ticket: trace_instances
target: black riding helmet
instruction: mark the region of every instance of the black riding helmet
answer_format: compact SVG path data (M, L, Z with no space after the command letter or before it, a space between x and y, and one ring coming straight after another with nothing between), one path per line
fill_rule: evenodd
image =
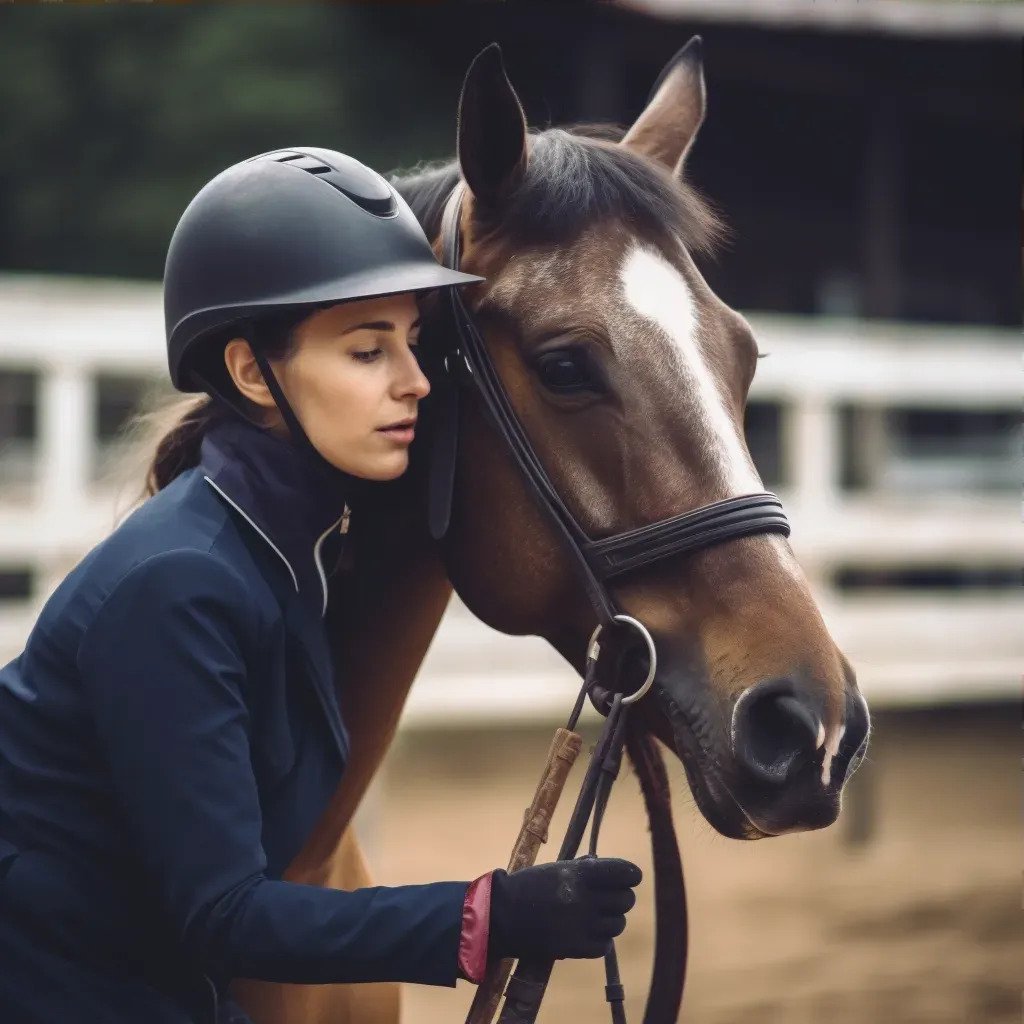
M315 310L340 302L406 292L426 291L477 282L484 279L450 270L438 262L420 224L404 200L381 175L341 152L311 147L295 147L261 154L229 167L209 182L193 199L178 222L169 245L163 287L168 364L173 387L182 392L208 392L242 413L241 404L223 365L223 347L231 336L245 337L253 349L263 376L298 448L319 469L339 479L345 476L320 456L294 414L263 353L268 333L286 330Z
M184 393L207 390L193 374L208 362L209 349L228 327L286 310L313 312L316 308L344 301L472 283L483 279L447 269L438 262L421 227L407 204L381 175L343 153L312 147L298 147L263 153L228 168L209 182L194 198L181 217L170 241L164 276L164 303L169 371L174 386Z

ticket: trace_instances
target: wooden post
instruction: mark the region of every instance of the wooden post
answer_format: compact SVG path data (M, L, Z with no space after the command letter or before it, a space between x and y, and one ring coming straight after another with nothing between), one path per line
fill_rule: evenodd
M507 868L510 873L535 863L540 846L547 841L549 826L569 773L581 750L582 737L577 733L561 728L554 735L543 772L530 806L526 811ZM509 959L492 964L478 988L466 1019L466 1024L491 1024L515 961Z

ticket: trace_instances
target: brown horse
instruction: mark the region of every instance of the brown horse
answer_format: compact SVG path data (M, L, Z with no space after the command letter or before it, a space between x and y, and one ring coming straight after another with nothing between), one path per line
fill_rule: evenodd
M531 134L495 47L483 52L468 71L459 107L457 162L395 182L436 240L443 206L460 178L470 190L462 218L462 268L487 278L466 295L516 413L565 504L594 539L649 524L721 499L763 490L743 437L744 406L759 354L748 323L710 291L692 257L714 241L718 222L684 180L685 161L704 117L705 93L699 43L695 39L664 69L647 107L619 141L556 129ZM868 716L851 668L834 644L785 538L767 533L668 559L630 575L612 587L618 607L647 626L656 641L659 667L653 690L635 709L645 727L682 760L696 803L712 826L728 838L755 839L830 825L839 813L842 788L867 746ZM357 564L337 585L330 616L343 708L353 739L351 762L339 791L288 877L344 889L368 884L369 876L348 825L393 737L404 702L448 601L452 584L476 616L503 633L542 635L580 672L596 619L568 560L488 422L470 402L461 421L451 529L440 547L427 536L417 473L383 489L376 509L352 527ZM258 1024L314 1024L349 1021L394 1024L399 1013L396 986L310 988L246 983L238 993Z

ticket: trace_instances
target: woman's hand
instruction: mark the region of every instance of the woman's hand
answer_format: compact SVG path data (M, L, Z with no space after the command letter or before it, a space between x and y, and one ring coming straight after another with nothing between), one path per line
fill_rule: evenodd
M586 857L574 860L553 862L524 868L511 874L499 869L492 878L488 959L530 959L599 958L608 951L611 940L624 931L627 912L634 906L636 898L633 889L643 879L640 868L625 859Z

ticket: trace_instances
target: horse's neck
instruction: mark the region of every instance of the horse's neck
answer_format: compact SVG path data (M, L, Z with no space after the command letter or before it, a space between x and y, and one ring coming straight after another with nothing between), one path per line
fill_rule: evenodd
M345 576L332 592L328 623L342 713L351 738L350 757L343 780L293 869L314 868L331 857L393 740L405 701L447 606L452 591L437 546L418 529L397 514L389 524L383 519L376 524L376 542L365 573Z

